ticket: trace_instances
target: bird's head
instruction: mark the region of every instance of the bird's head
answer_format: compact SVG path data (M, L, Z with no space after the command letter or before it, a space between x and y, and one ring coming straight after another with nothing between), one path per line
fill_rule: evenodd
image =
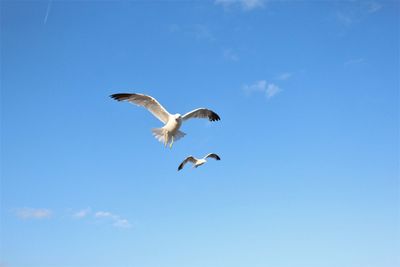
M176 121L178 121L182 119L182 118L181 114L178 113L174 115Z

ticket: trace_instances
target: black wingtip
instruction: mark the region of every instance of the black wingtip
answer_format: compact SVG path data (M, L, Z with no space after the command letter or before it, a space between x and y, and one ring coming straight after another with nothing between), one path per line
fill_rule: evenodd
M216 113L212 111L211 110L211 114L209 118L210 121L217 121L221 120L219 115Z
M217 154L213 153L211 155L215 157L216 160L221 160L221 159Z
M178 168L178 172L179 171L183 169L183 164L180 164Z
M113 94L109 96L115 100L120 101L122 101L128 99L131 95L132 94L124 93L116 93L118 94Z

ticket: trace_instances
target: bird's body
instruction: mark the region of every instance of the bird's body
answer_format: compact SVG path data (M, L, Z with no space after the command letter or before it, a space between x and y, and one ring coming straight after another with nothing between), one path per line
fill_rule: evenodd
M196 168L206 163L208 161L204 159L197 159L197 160L193 167Z
M180 114L176 114L170 118L163 128L164 128L172 134L176 133L176 131L178 131L182 124L182 119Z
M213 153L210 153L203 158L199 159L192 156L187 157L179 166L178 169L178 171L182 169L185 165L185 164L189 162L193 163L193 168L196 168L206 163L207 162L207 158L213 158L217 160L220 160L220 158L217 154Z
M179 114L170 114L157 100L150 96L140 94L121 93L109 96L118 101L128 101L137 105L142 106L146 108L157 118L164 123L164 126L160 128L156 128L152 129L153 134L158 140L166 145L170 142L170 147L172 147L173 143L186 135L185 133L179 130L183 122L191 118L207 118L211 121L217 121L221 118L214 112L208 109L204 108L200 108L187 113L183 115Z
M160 128L156 128L152 129L153 134L159 141L165 143L169 143L165 140L170 140L170 139L175 141L180 139L181 138L186 135L184 132L180 131L179 130L182 124L182 119L180 114L176 114L174 115L169 117L169 119L167 122L164 126Z

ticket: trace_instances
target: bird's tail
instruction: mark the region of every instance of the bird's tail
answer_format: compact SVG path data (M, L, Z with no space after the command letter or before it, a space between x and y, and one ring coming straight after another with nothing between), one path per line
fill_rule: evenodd
M173 136L174 136L174 141L176 141L182 138L187 134L183 132L178 130L178 132L177 130Z
M163 143L165 143L166 131L164 128L153 128L152 131L153 134L157 140Z
M167 144L171 142L172 142L172 136L173 136L174 137L174 141L176 141L180 139L186 135L187 134L183 132L178 130L172 135L164 128L153 128L152 131L153 134L157 140L163 143L165 143L165 138L167 138Z

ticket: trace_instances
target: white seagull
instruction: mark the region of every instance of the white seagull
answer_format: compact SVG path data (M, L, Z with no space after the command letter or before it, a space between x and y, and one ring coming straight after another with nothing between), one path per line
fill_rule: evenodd
M202 158L203 159L198 159L192 156L187 157L179 166L178 169L178 171L182 169L188 161L194 164L193 167L196 168L202 165L207 162L206 158L213 158L217 160L220 160L220 158L217 154L213 153L211 153Z
M152 129L153 134L159 141L164 143L165 147L170 141L170 148L172 148L173 143L186 135L186 134L178 129L181 127L182 122L192 118L207 118L211 121L217 121L221 119L216 113L211 110L204 108L199 108L189 112L183 115L177 113L177 114L172 115L153 97L141 94L129 93L120 93L109 96L118 101L127 101L137 105L142 106L149 110L155 117L165 124L162 128L156 128Z

